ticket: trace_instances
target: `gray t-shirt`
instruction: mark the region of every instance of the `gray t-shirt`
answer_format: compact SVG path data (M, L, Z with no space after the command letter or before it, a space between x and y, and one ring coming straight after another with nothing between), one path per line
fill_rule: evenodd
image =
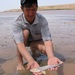
M42 39L44 41L48 40L52 40L51 37L51 35L49 29L47 20L40 14L37 13L34 21L33 24L31 24L24 18L24 14L22 13L16 20L13 24L12 28L13 34L14 39L16 43L19 43L24 42L23 31L23 30L28 29L30 32L32 36L33 40L37 40Z

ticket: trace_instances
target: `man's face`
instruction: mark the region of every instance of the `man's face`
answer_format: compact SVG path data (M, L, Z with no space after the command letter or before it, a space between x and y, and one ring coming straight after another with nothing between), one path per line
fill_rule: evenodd
M36 4L34 4L29 8L24 7L23 11L24 13L24 15L27 21L32 24L35 18L36 14L37 8Z

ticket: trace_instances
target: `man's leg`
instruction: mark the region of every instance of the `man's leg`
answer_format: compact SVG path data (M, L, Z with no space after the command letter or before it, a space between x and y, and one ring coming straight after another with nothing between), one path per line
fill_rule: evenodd
M30 47L34 56L37 56L36 50L38 50L43 53L46 54L45 45L44 47L44 43L41 39L41 41L35 41L31 43Z
M22 56L19 51L17 47L17 53L18 63L17 70L24 70L23 61ZM29 33L29 31L28 30L24 30L23 32L24 36L24 40L26 42L24 42L26 46L26 44L28 39Z
M22 55L20 53L17 47L17 57L18 61L17 70L24 70L23 63Z

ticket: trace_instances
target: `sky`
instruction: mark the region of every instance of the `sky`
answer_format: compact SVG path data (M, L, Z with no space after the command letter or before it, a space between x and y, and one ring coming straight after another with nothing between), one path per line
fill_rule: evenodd
M0 0L0 12L12 9L19 9L20 7L20 0ZM41 6L47 6L56 5L67 4L71 4L75 3L75 0L38 0L38 5Z

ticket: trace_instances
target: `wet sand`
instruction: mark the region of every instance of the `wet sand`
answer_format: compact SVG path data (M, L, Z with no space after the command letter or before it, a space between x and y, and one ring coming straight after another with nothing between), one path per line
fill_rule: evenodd
M64 64L60 67L58 71L53 71L51 72L47 71L47 75L75 75L75 70L74 72L75 68L75 24L74 20L75 22L74 14L75 16L75 12L74 10L72 11L67 10L65 11L57 11L39 12L41 13L45 16L46 16L47 19L50 24L50 31L52 35L53 43L54 44L55 56L59 57L63 62L64 60ZM8 13L0 13L0 18L3 18L0 21L0 75L29 75L31 74L26 74L30 72L29 71L25 73L25 71L17 72L16 69L17 64L16 51L16 47L14 42L13 41L11 30L11 23L14 18L14 16L19 16L16 14L20 14L18 13L13 13L13 14L12 16L10 12L8 16ZM45 62L42 63L41 61L41 64L45 64ZM45 15L48 14L50 15ZM10 14L10 18L9 16ZM64 14L65 13L67 14ZM66 16L63 16L64 15ZM51 17L53 18L50 18ZM61 18L58 18L59 17ZM61 19L63 20L60 20Z
M16 61L17 63L16 59L15 59L8 61L5 63L1 65L0 70L0 75L34 75L29 71L28 70L22 71L16 71L16 65L17 65ZM75 75L75 64L71 62L70 63L68 62L64 62L64 64L60 66L58 70L56 71L50 71L46 70L46 75ZM42 61L41 63L43 65L41 66L46 65L46 61Z

